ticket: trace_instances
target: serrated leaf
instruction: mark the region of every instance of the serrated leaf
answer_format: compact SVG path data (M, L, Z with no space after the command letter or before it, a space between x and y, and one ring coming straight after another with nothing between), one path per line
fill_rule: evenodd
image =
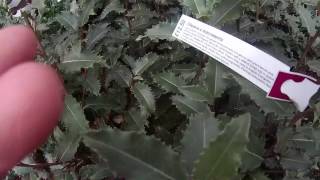
M160 85L162 89L166 90L168 92L178 93L180 92L179 88L185 85L186 85L186 83L183 79L176 76L171 72L163 72L165 73L161 73L154 76L154 81Z
M150 87L144 83L138 82L132 87L132 91L135 97L136 97L142 108L146 108L144 109L148 111L147 112L151 113L155 112L156 107L155 106L155 99Z
M146 123L147 123L147 117L142 115L140 111L137 109L133 108L129 110L129 111L125 113L125 118L127 122L126 131L127 129L129 130L144 131Z
M221 25L225 23L236 19L240 18L241 12L242 14L241 7L241 2L244 0L223 0L214 8L213 12L210 17L209 24L214 25L212 26Z
M80 135L73 132L68 132L70 133L63 134L63 136L59 138L59 139L55 147L54 153L57 161L65 162L69 161L73 159L75 154L76 153L80 143L81 137Z
M70 12L66 11L63 11L61 14L56 17L57 21L62 25L67 28L70 28L76 31L77 29L78 31L79 25L79 17L75 15Z
M184 5L190 8L194 14L195 13L198 16L196 17L208 16L210 15L215 4L220 2L220 0L183 0L183 5Z
M312 36L317 32L317 27L320 27L320 17L316 16L313 17L312 12L308 9L304 7L300 4L302 3L296 3L297 5L296 6L298 13L299 13L302 24L302 26L306 28L309 34Z
M242 153L246 150L246 146L249 141L249 132L251 121L250 114L245 114L233 119L226 127L224 131L219 135L215 141L211 142L209 146L203 153L199 159L198 163L195 165L194 178L196 180L228 180L237 174L238 169L241 163L241 157Z
M99 56L96 55L89 52L82 52L80 43L78 44L73 46L73 48L71 52L67 54L61 62L59 66L60 68L69 73L79 72L81 69L82 68L87 68L94 67L92 66L96 63L101 63L102 61Z
M65 125L68 130L73 133L79 134L84 132L88 130L89 128L88 122L85 117L83 110L80 105L76 100L76 99L71 96L72 95L67 95L65 98L65 109L63 114L62 121Z
M138 60L135 64L133 70L133 74L136 75L141 75L150 67L156 62L160 59L160 56L154 53L149 53L151 54L148 54Z
M127 179L138 180L148 180L152 179L157 180L181 180L186 178L180 162L179 157L175 152L157 140L149 136L148 136L134 132L123 132L116 130L108 129L104 129L97 132L91 132L86 135L83 142L102 158L110 162L110 167L120 175L125 175Z
M122 87L130 87L131 85L132 80L133 76L130 70L130 69L125 66L115 66L111 71L109 75L108 75L109 77L108 81L110 81L114 80Z
M208 107L206 103L201 102L192 100L186 97L178 95L176 95L172 97L172 102L177 108L181 113L186 115L189 116L193 114L204 112L208 111Z
M249 81L243 78L238 75L233 74L234 77L237 83L241 86L242 92L243 93L248 94L261 109L266 113L272 112L276 113L281 116L287 116L292 115L295 111L295 107L290 103L278 101L271 99L266 98L266 93Z
M320 61L318 60L313 60L311 61L307 61L307 63L312 71L318 73L316 74L320 75Z
M88 21L90 16L94 10L95 5L97 2L97 0L86 0L84 4L82 6L80 14L79 23L80 26L84 26Z
M32 0L32 8L38 9L41 13L42 12L46 6L45 7L45 2L42 0Z
M184 134L184 136L181 142L182 146L181 154L183 161L185 159L188 172L188 174L192 175L192 171L195 161L199 158L200 154L203 150L204 149L208 147L208 144L218 136L220 132L219 127L219 123L217 119L215 118L213 113L209 113L205 112L207 113L200 113L195 115L190 118L190 123Z
M104 38L105 38L107 34L110 30L108 27L109 23L101 23L103 24L94 25L90 26L87 37L87 41L86 43L88 47L88 49L91 49L99 42Z
M225 67L223 66L219 63L212 59L210 59L207 64L204 70L205 74L205 84L208 89L208 93L209 92L212 99L211 104L214 99L215 98L220 97L225 89L226 89L228 85L226 81L224 81L225 75L226 77Z
M84 87L92 93L97 96L100 94L101 85L99 80L98 78L99 74L97 74L99 71L95 69L88 69L86 74L85 77L81 77L83 78L83 83Z
M201 86L197 86L191 85L193 86L183 86L179 89L183 95L191 99L191 100L198 101L207 102L211 100L210 97L210 95L208 91L205 87Z
M140 36L135 40L139 41L143 38L145 37L149 37L152 40L158 42L158 40L162 40L173 41L176 39L172 36L172 34L176 26L176 23L162 22L158 23L160 24L155 25L151 28L146 31L144 36Z
M109 3L104 9L100 16L100 20L104 19L110 12L114 11L118 13L122 13L126 11L126 10L121 3L121 1L117 0L111 0Z

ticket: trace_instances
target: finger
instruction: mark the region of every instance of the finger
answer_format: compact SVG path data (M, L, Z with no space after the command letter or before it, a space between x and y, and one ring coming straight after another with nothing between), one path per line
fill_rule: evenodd
M57 124L64 107L64 90L63 85L57 73L53 69L48 66L32 62L28 62L17 65L11 68L0 76L0 94L1 96L0 111L0 178L5 175L10 168L11 168L23 158L44 142Z
M34 58L37 49L38 43L37 39L35 35L31 29L21 25L19 26L14 26L6 28L0 31L0 43L1 41L0 50L0 74L17 64L27 61L32 61Z

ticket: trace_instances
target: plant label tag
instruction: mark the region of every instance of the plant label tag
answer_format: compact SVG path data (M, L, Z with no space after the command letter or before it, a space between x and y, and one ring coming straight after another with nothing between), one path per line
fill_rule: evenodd
M198 49L213 58L225 65L247 79L266 92L269 92L272 87L274 82L280 70L285 72L290 71L290 67L266 53L243 41L233 36L218 29L201 22L186 15L182 15L173 33L174 37Z
M303 74L291 72L279 72L279 73L272 88L268 94L267 97L273 99L290 102L291 100L295 104L299 111L304 111L308 106L309 102L311 98L318 90L320 86L319 84L317 84L315 79L311 77L307 76Z

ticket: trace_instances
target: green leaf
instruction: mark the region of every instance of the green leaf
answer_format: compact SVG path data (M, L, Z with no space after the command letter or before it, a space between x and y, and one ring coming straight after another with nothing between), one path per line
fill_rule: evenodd
M79 72L81 69L82 68L88 68L93 67L93 65L97 63L101 63L102 61L100 57L96 55L89 52L82 52L80 43L78 44L73 46L73 48L71 52L66 55L60 64L59 67L63 70L69 73Z
M214 5L220 2L222 0L183 0L183 5L184 5L190 8L194 14L195 13L197 16L198 17L207 16L211 15Z
M151 113L155 112L155 99L150 87L147 85L143 83L139 82L140 83L136 83L132 88L132 91L134 95L137 99L139 103L141 106L142 110L146 110L147 112Z
M180 88L181 93L185 96L192 100L197 101L201 101L206 102L210 101L210 95L208 91L205 87L201 86L196 86L192 85L190 86L184 86Z
M135 64L133 70L133 74L136 75L141 75L150 67L156 62L160 59L160 56L154 53L150 53L146 55L138 60Z
M187 115L187 116L198 113L209 111L208 108L207 104L199 101L195 101L183 96L182 96L177 95L172 97L172 101L173 103L181 113Z
M84 76L82 76L83 80L83 84L85 88L95 95L98 96L100 93L101 86L100 82L98 78L99 74L98 75L99 71L98 70L90 68L91 69L88 69L86 74L84 78Z
M56 158L57 161L66 162L71 160L74 159L74 156L78 149L81 138L81 136L80 135L73 132L69 132L65 134L64 134L60 137L59 138L57 143L55 147L54 154Z
M248 94L261 109L266 113L274 112L281 116L287 116L292 115L294 111L295 113L295 108L291 103L278 101L271 99L266 98L266 93L262 90L249 81L243 78L238 75L233 74L234 77L237 83L239 83L242 89L242 93Z
M249 132L251 121L250 114L245 114L233 119L226 127L224 131L217 137L215 141L211 142L208 148L204 151L195 167L194 176L194 180L228 180L237 175L238 169L241 163L241 156L246 149L246 146L249 141Z
M84 26L88 21L91 14L92 16L92 14L94 10L95 5L97 2L97 0L86 0L86 1L83 5L81 9L80 17L79 22L80 26Z
M199 158L200 154L203 150L203 149L207 148L210 142L216 138L219 134L220 133L219 128L219 123L217 119L215 118L213 113L209 113L205 112L207 113L200 113L195 115L190 118L190 123L187 129L184 134L184 136L181 142L182 146L181 154L183 161L185 159L188 172L188 174L192 175L192 170L194 166L195 161Z
M312 11L311 13L310 9L305 8L301 3L298 3L296 2L297 5L296 6L298 12L300 16L301 22L303 27L305 27L310 35L313 36L317 31L317 27L320 27L320 17L316 16L313 16Z
M240 18L241 12L242 14L241 6L241 2L245 0L223 0L214 8L213 12L210 17L209 24L213 25L214 26L219 25L223 25L224 23L232 21L237 19Z
M153 28L151 28L146 31L144 36L139 36L136 40L138 41L145 37L149 37L152 40L157 42L160 40L175 41L175 39L172 35L173 32L175 28L177 23L161 22L158 24L151 27Z
M179 157L175 152L159 141L149 136L134 132L122 132L117 130L107 129L100 130L102 131L88 133L83 142L101 157L109 162L111 169L115 170L118 175L125 175L127 179L136 180L148 180L152 179L157 180L181 180L186 179L184 170L182 168Z
M179 88L187 84L186 83L182 78L176 76L171 72L163 72L165 73L161 73L154 76L154 81L160 85L162 89L166 90L168 92L178 93L180 92Z
M83 110L80 105L76 100L76 99L71 96L72 95L67 95L65 98L65 109L63 114L62 121L66 126L69 131L73 133L80 134L88 130L89 128L88 122L85 117Z
M66 11L64 11L60 14L62 15L57 16L56 18L59 23L65 27L69 29L70 28L76 31L77 29L78 31L79 25L79 17L75 15L70 12Z
M208 89L209 92L212 99L212 100L215 98L220 97L228 85L224 78L226 78L226 71L225 67L216 61L212 59L210 59L207 64L204 70L205 74L205 84Z
M125 66L121 65L122 66L116 66L111 70L109 75L108 76L109 79L107 80L110 81L114 80L122 87L130 87L131 85L133 76L130 70L130 69Z
M307 61L307 63L312 71L318 73L316 74L320 75L320 61L318 60L313 60L311 61Z
M103 23L99 24L90 26L87 37L87 41L86 43L88 47L88 49L92 49L97 43L107 36L107 34L110 30L109 28L108 30L109 23Z
M45 2L42 0L33 0L32 3L32 8L38 9L41 13L45 8L46 6L45 7Z
M110 12L114 11L118 13L122 13L125 12L126 9L125 9L121 3L121 1L117 0L112 0L110 1L109 2L109 3L104 9L100 16L100 20L104 19Z
M127 125L126 130L130 130L143 131L145 130L145 126L147 122L147 117L141 114L141 112L134 108L132 108L127 112L125 114L125 118L127 122Z

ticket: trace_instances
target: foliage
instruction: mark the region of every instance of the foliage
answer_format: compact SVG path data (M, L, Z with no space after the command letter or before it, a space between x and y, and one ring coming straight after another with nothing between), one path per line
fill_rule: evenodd
M308 109L301 113L297 112L290 103L282 103L266 99L265 94L250 83L219 63L193 48L174 39L171 35L181 14L187 14L240 38L272 55L290 66L295 71L309 75L319 79L320 55L320 15L320 2L304 0L293 1L287 0L171 0L92 0L34 1L32 11L24 12L22 17L13 17L5 4L1 0L0 15L0 27L16 24L26 23L32 26L42 45L37 56L37 61L51 65L62 75L67 93L65 100L65 111L60 123L46 144L41 147L10 172L7 179L53 179L121 179L206 180L241 179L245 180L258 179L319 179L320 106L318 93L313 99Z

